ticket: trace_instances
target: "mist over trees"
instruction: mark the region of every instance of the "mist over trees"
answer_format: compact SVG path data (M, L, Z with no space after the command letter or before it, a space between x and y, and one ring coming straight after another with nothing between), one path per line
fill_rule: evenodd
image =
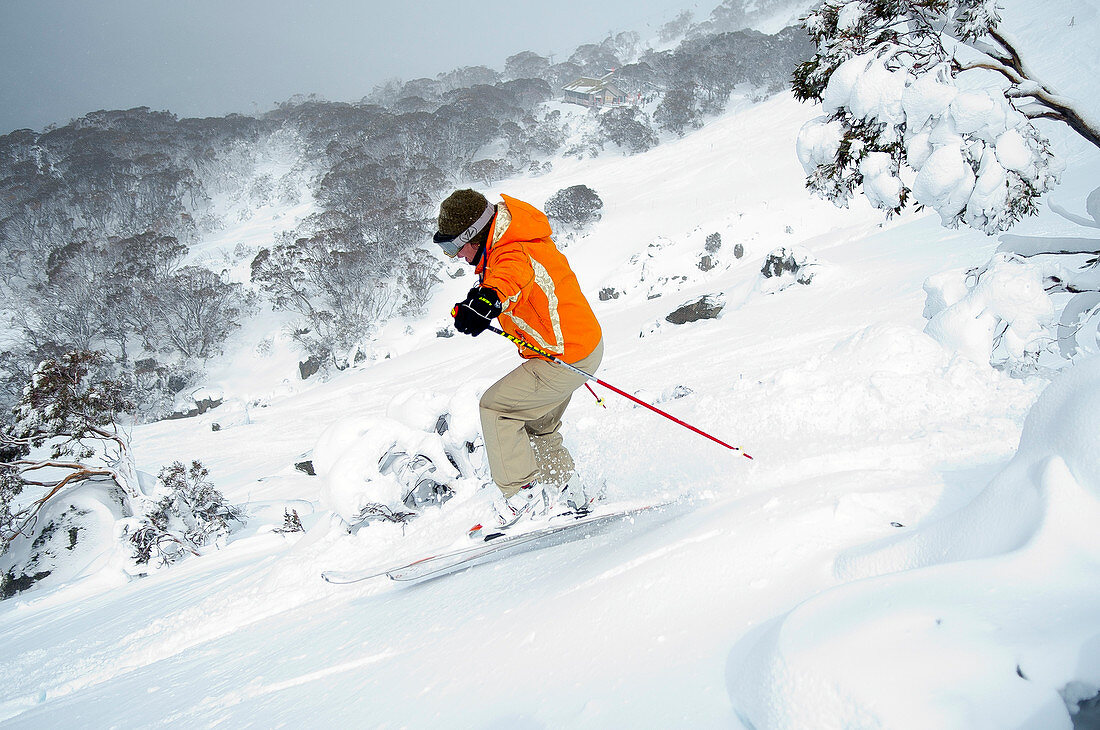
M357 104L298 96L261 115L188 120L146 108L93 112L62 126L0 135L0 304L8 330L0 356L0 407L7 413L41 361L77 351L99 351L129 389L137 420L165 417L181 390L200 381L204 362L220 354L234 329L265 306L297 315L292 334L304 352L334 367L346 367L389 318L421 312L443 263L428 243L440 199L457 183L490 187L506 177L546 172L549 158L572 147L576 154L597 154L608 148L631 154L659 145L662 133L683 134L722 109L735 85L768 93L782 89L794 66L813 51L805 32L791 28L775 36L733 29L710 34L684 16L661 32L686 39L669 51L647 49L637 33L620 33L580 47L560 63L528 50L507 58L502 72L481 66L457 68L438 77L386 82ZM318 210L258 249L238 250L217 267L191 250L227 224L223 200L236 197L253 206L297 200L311 197ZM579 76L601 76L612 70L631 100L626 106L588 111L590 121L578 133L550 101ZM274 156L290 161L294 174L279 178L261 172L261 159Z

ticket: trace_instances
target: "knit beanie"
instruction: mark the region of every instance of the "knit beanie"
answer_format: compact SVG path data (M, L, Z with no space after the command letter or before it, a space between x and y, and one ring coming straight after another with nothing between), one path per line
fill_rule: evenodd
M448 236L456 236L462 233L480 218L489 204L487 198L480 193L471 189L462 189L454 192L441 203L438 220L438 232ZM489 225L470 242L480 245L487 240Z

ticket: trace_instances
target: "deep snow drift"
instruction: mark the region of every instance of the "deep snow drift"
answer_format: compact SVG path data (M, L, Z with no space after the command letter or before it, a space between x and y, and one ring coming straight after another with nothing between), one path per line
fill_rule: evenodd
M818 595L756 630L732 650L728 664L730 696L756 727L888 727L892 728L985 727L1070 728L1065 703L1093 697L1100 688L1100 582L1100 540L1096 539L1100 516L1100 359L1094 358L1077 366L1048 387L1028 416L1017 455L974 500L957 512L904 534L839 553L836 572L851 581Z

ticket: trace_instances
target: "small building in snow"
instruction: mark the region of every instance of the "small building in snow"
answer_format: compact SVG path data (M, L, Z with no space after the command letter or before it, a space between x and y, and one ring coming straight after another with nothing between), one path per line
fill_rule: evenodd
M627 103L627 96L611 79L613 73L609 73L599 78L582 77L563 87L564 100L586 106L593 106L620 105Z

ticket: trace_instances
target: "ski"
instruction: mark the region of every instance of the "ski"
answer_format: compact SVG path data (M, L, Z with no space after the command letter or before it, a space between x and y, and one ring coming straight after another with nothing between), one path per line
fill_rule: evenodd
M590 512L586 514L567 514L554 518L553 522L522 531L501 531L490 533L470 546L436 554L384 570L346 571L324 571L322 576L328 583L347 584L384 576L396 581L406 582L441 576L494 559L586 538L598 530L614 524L629 521L641 513L658 510L672 503L665 503L619 509L609 512Z

